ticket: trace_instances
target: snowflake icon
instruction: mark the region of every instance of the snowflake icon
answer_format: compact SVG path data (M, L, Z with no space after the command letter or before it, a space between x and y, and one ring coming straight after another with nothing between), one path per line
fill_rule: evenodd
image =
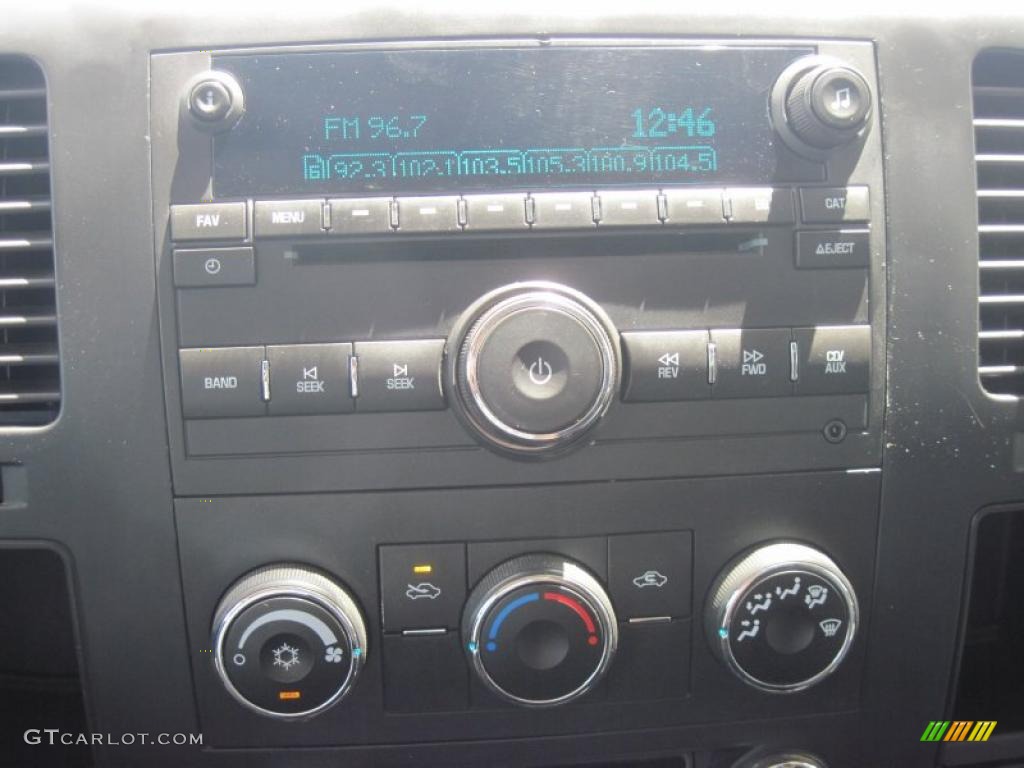
M300 662L299 651L298 649L286 643L282 643L280 647L276 648L272 651L274 659L273 664L281 667L285 672Z
M342 659L342 653L341 649L335 646L329 646L325 652L325 661L329 663L340 663Z

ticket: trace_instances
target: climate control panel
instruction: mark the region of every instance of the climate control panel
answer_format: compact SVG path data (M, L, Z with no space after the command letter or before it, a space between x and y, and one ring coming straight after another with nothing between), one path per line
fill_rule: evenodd
M395 592L384 591L384 629L400 629L401 645L389 644L392 662L399 646L408 655L409 641L444 635L459 616L457 641L481 695L470 695L466 706L488 708L502 704L533 708L562 706L595 693L615 666L622 677L632 677L639 659L619 659L620 625L675 624L678 626L690 609L691 532L677 531L567 542L598 558L606 547L611 567L604 581L576 559L540 551L511 557L482 575L460 606L461 545L390 547L390 556L381 558L381 578L394 590L396 572L406 571ZM213 622L214 666L225 688L242 705L263 715L283 720L307 719L330 709L354 687L368 656L367 629L353 597L334 578L304 565L274 565L255 570L231 587L219 604ZM729 564L717 577L704 604L704 628L712 651L722 664L746 683L764 693L797 693L824 680L840 666L857 635L858 602L852 585L828 555L796 541L765 544ZM689 667L689 647L661 643L656 663L666 667ZM659 694L680 697L687 695L686 688L664 689ZM449 655L446 662L451 677L460 663ZM432 553L441 557L409 560L408 555Z

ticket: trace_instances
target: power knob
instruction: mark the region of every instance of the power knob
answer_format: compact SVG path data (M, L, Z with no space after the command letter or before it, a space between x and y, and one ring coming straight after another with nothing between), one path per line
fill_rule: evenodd
M859 617L857 598L851 583L832 559L814 548L794 542L780 542L762 546L736 560L724 569L712 586L706 609L705 626L712 649L722 662L745 683L765 692L788 693L807 689L831 675L847 656L856 634Z
M466 311L449 338L449 348L457 351L448 358L446 374L456 413L474 436L489 448L520 457L544 457L558 454L579 443L606 413L619 387L621 364L617 330L599 306L584 295L565 286L547 282L526 282L504 286L484 296Z
M872 101L871 89L863 75L847 64L830 58L813 56L800 59L784 71L775 84L772 95L772 113L777 130L790 146L801 154L817 158L834 149L853 142L863 135L869 125Z
M462 630L464 644L472 668L484 685L503 700L525 707L550 707L573 701L593 689L604 676L616 652L618 640L616 616L609 597L597 579L580 564L554 555L526 555L505 563L486 575L472 592L466 606Z
M364 621L351 595L331 578L306 566L285 564L264 567L245 576L229 589L216 609L213 625L214 666L226 690L240 703L259 714L281 720L303 720L319 714L337 703L352 689L366 661L367 637Z

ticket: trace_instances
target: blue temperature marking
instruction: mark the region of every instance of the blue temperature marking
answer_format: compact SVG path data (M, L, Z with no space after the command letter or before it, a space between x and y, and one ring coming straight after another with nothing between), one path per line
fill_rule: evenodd
M519 598L509 603L500 611L492 625L488 636L490 640L496 639L501 626L510 613L522 606L540 599L540 593L530 593Z
M493 641L489 641L486 646L486 649L490 652L494 652L497 648L497 644Z

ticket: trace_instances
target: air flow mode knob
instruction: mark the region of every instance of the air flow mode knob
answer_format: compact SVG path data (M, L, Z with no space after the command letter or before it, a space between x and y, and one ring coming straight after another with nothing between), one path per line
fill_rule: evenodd
M767 692L796 692L816 684L834 672L846 657L853 642L858 624L858 604L852 585L836 564L824 553L805 545L792 542L781 542L763 546L739 558L723 570L712 586L706 610L705 626L712 649L731 671L747 684Z

